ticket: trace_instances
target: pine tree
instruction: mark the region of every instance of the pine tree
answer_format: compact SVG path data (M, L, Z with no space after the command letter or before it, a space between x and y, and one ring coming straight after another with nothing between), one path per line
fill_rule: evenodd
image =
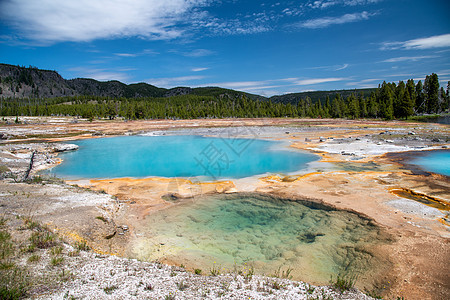
M441 87L440 90L439 94L440 96L440 108L442 111L446 111L448 108L448 102L446 93L443 87Z
M359 102L358 100L353 93L347 98L348 104L348 112L350 117L354 119L360 118L359 117L360 112L359 107Z
M437 74L433 73L431 74L433 75L426 76L425 82L424 85L425 96L426 106L426 112L429 113L437 113L439 110L439 82Z
M329 95L328 97L327 95L326 100L324 111L325 116L323 117L330 118L331 116L331 105ZM449 83L450 85L450 82Z
M394 101L394 116L397 117L404 117L404 110L403 105L404 97L406 86L404 82L402 81L400 81L396 88L395 96Z
M367 106L368 112L368 116L374 118L378 118L379 114L379 107L377 99L377 96L375 92L372 92L369 98Z
M422 113L426 110L425 101L425 95L423 91L423 86L422 81L419 80L419 81L416 86L416 93L415 112L418 113Z
M414 112L414 108L416 101L416 94L414 81L413 79L409 79L406 84L406 88L409 93L413 106L413 110Z
M380 90L380 101L379 99L380 107L380 115L384 118L388 120L393 119L394 115L393 102L394 104L394 93L392 90L390 85L385 82L382 83Z

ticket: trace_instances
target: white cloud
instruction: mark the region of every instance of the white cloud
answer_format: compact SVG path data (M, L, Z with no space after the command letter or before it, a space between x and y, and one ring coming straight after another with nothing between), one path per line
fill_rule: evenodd
M135 0L131 1L123 0L83 0L71 1L49 0L32 1L24 0L0 1L0 12L2 19L6 20L27 38L45 43L64 41L90 41L96 39L136 36L151 39L167 39L176 38L182 35L183 29L173 27L185 21L185 17L193 8L206 5L207 0Z
M264 13L260 14L255 14L250 16L251 20L231 19L227 20L209 17L201 16L200 19L195 21L194 26L195 27L202 30L207 30L214 34L219 35L244 35L260 33L269 31L271 28L267 23L271 21L272 16L268 16Z
M308 4L309 7L316 9L320 8L321 9L325 9L332 6L338 5L347 6L351 6L364 5L373 4L381 1L383 0L318 0L317 1L313 1L313 2Z
M349 64L346 64L342 65L342 66L335 69L337 71L345 69L349 66Z
M134 57L139 56L135 53L115 53L114 55L121 57Z
M114 53L114 55L121 57L136 57L146 55L156 55L160 53L154 51L150 49L143 49L145 50L135 53Z
M417 50L437 48L450 47L450 34L444 34L442 35L438 35L429 37L414 39L402 42L388 42L382 43L381 48L383 50L397 50L399 49L412 50L410 49Z
M314 78L312 79L305 79L299 80L294 83L297 85L313 85L323 83L331 82L342 81L346 80L346 78Z
M213 51L206 49L196 49L191 51L183 53L184 56L191 57L201 57L213 55L214 53Z
M382 82L383 80L376 78L372 78L370 79L366 79L354 82L350 82L346 83L346 86L350 86L356 88L374 88L378 86L378 84Z
M209 69L210 68L206 68L202 67L204 68L192 68L191 71L195 72L199 72L204 71Z
M324 28L333 25L343 24L348 23L360 21L368 19L375 14L371 14L366 11L360 13L346 14L342 16L336 17L328 17L312 19L297 24L298 27L307 28L311 29Z
M424 59L434 58L436 56L413 56L409 57L397 57L384 60L381 62L393 63L407 61L418 61Z
M243 89L251 88L257 86L261 86L270 82L272 81L242 81L240 82L225 82L215 83L203 85L204 86L219 86L224 88L237 89Z
M248 81L226 82L203 84L199 86L216 86L233 89L266 96L269 96L282 93L281 91L285 90L291 87L298 86L305 86L318 84L332 82L343 81L348 79L346 78L312 78L308 79L292 78L284 78L282 79L275 79L256 81Z
M106 70L108 69L96 69L81 67L76 67L67 70L74 73L76 75L72 77L85 78L91 78L100 81L104 81L117 80L125 83L129 81L129 77L125 72L130 69L126 69L118 70L122 72Z
M203 76L179 76L181 77L161 78L155 78L146 80L146 82L152 85L160 87L170 88L176 86L188 84L186 83L190 81L200 80L206 78Z
M334 65L328 66L310 67L305 69L320 69L328 71L337 71L345 69L349 67L349 64L344 64L340 65Z

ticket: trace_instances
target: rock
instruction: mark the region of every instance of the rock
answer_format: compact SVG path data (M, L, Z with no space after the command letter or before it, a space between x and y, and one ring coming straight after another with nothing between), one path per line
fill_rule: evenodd
M416 133L412 131L408 132L408 135L415 135Z
M445 145L441 147L444 149L447 149L449 147Z
M343 155L350 156L354 156L357 154L348 152L344 152L340 154L342 154Z
M54 152L58 152L73 151L78 149L79 147L78 145L72 144L54 144L53 146L53 150Z
M5 133L0 133L0 139L3 140L7 140L11 138L11 136Z

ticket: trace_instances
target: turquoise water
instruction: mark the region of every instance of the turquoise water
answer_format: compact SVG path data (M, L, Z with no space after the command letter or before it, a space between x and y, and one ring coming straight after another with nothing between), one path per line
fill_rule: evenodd
M307 153L288 149L278 142L252 139L212 138L197 136L120 136L122 137L104 138L83 140L74 142L80 148L76 151L62 154L63 163L54 168L50 172L60 177L72 179L91 178L148 177L152 176L169 177L183 177L204 176L211 179L228 178L241 178L271 172L292 172L305 168L306 164L317 159L317 156Z
M418 158L413 160L412 163L419 166L423 169L431 172L445 175L450 177L450 150L444 151L429 151L422 156Z
M225 268L225 272L234 268L254 267L256 273L270 275L275 274L278 268L282 270L293 269L291 274L294 278L327 285L331 276L343 271L358 274L364 274L362 279L370 274L375 276L380 267L384 265L383 260L375 252L376 246L388 242L389 238L380 228L368 220L349 212L337 210L309 202L295 201L254 194L212 195L198 199L186 201L168 209L151 214L145 218L146 229L138 232L139 240L133 251L138 258L146 260L164 260L178 265L182 264L190 268L201 268L207 275L213 266Z

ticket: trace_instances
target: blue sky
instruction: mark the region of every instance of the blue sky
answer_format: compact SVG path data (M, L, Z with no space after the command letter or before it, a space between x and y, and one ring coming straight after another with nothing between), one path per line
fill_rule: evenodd
M161 87L191 86L219 86L267 96L300 91L375 87L384 80L397 82L411 78L418 80L433 72L438 74L441 84L445 88L450 78L450 0L329 0L307 1L168 0L83 0L71 1L49 0L0 0L0 62L56 70L65 78L87 77L99 80L119 80L126 83L146 82Z

